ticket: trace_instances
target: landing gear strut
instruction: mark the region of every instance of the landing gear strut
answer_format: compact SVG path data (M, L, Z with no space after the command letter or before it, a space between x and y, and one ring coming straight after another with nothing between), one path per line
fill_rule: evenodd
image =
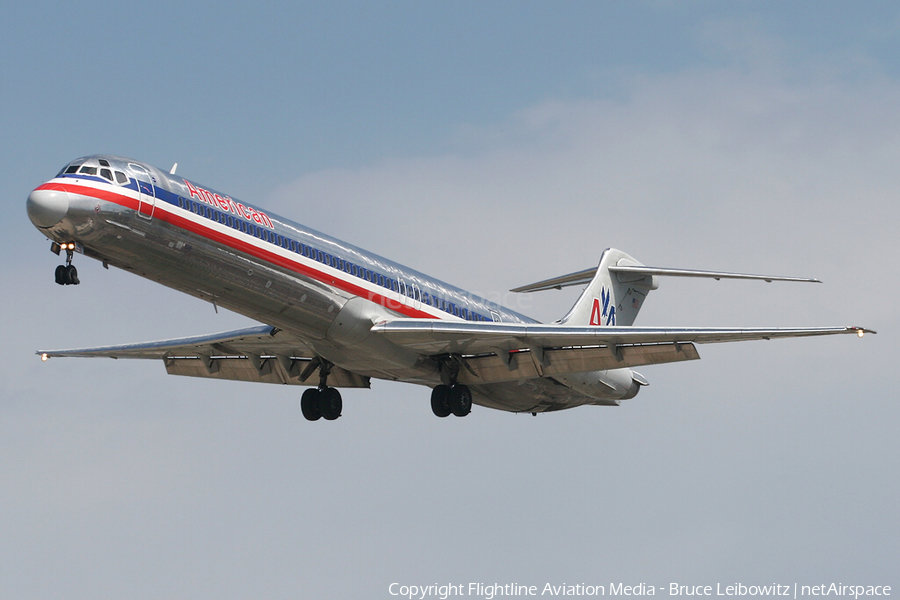
M300 406L303 416L310 421L315 421L321 418L328 420L335 420L342 415L342 400L340 392L335 388L327 387L327 378L332 365L323 359L319 367L320 375L320 382L318 387L305 390L301 397Z
M66 253L66 264L57 266L55 273L55 280L58 285L78 285L80 282L76 268L72 264L75 246L75 243L59 244L55 243L50 248L58 254L60 249L65 249Z

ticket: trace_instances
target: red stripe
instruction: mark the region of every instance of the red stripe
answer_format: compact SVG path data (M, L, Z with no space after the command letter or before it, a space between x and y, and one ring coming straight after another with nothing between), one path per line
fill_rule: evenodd
M162 202L163 209L157 204L154 217L170 224L231 248L258 258L269 263L312 278L352 294L369 300L386 308L413 318L434 319L433 315L403 304L393 299L366 289L350 281L334 277L324 272L287 258L266 249L240 239L232 237L183 217L169 211L168 203ZM64 191L95 198L138 211L138 200L114 191L66 183L45 183L36 189Z

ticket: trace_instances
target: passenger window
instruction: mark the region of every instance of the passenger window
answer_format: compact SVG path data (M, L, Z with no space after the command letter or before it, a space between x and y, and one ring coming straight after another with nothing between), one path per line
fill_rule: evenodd
M83 166L79 171L79 173L81 173L89 175L96 175L97 173L97 167Z
M101 176L109 180L109 181L113 181L113 178L111 170L105 168L100 170L100 172Z

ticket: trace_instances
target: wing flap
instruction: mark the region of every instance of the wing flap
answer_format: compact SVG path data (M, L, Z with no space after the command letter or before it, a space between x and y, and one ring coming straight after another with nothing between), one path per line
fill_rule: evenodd
M530 350L507 352L498 349L494 354L465 357L467 368L459 370L459 382L471 385L509 381L629 367L676 362L700 359L699 354L692 343L680 344L661 344L626 346L612 348L604 346L563 348L543 351L542 359Z
M164 359L167 374L185 376L267 383L310 386L318 384L318 378L310 377L306 380L301 380L300 375L311 359L307 358L292 358L287 367L274 356L261 356L257 365L253 357L217 357L213 356L208 359L184 357ZM328 385L332 387L345 388L370 388L370 378L333 366L328 374Z
M167 373L175 375L294 385L316 385L318 378L299 379L316 354L303 339L273 327L264 325L229 332L159 341L81 349L37 351L43 357L104 357L116 359L155 359L164 361ZM335 387L369 387L369 378L337 367L332 367L328 379L329 385Z

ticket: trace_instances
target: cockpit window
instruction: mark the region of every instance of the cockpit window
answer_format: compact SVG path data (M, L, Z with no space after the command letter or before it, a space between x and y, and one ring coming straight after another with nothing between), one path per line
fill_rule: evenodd
M110 163L105 159L99 159L99 164L102 166L106 167L110 167Z
M78 173L83 173L89 175L96 175L98 170L97 167L86 166L82 166Z
M107 168L102 168L104 169L100 169L100 175L110 181L114 180L113 179L112 172L111 170Z
M65 169L65 174L71 174L76 173L80 165L78 164L74 164Z
M120 184L124 184L128 182L128 178L123 172L119 171L115 171L116 182Z

